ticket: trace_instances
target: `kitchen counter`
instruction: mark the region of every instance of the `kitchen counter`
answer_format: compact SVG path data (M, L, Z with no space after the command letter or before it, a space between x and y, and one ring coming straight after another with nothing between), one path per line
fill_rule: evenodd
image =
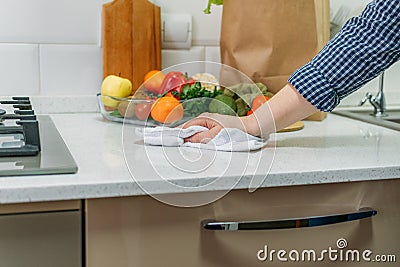
M130 196L149 194L165 194L189 192L224 191L249 188L286 186L371 180L400 178L400 136L399 132L330 114L323 122L305 122L305 128L301 131L286 133L279 133L272 136L266 147L259 151L248 153L237 153L206 151L189 148L168 148L144 146L141 138L132 125L125 126L104 120L99 113L81 113L79 114L55 114L51 116L75 159L79 168L78 173L73 175L53 175L10 177L0 178L0 203L14 203Z

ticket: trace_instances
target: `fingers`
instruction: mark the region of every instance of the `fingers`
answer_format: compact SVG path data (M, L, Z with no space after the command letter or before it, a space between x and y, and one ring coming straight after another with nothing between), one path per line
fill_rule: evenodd
M222 127L220 126L216 126L207 131L201 132L200 132L189 137L184 140L185 142L200 143L207 143L212 139L221 131Z
M218 121L213 118L213 114L209 113L202 113L197 117L187 122L182 125L178 126L178 128L183 128L183 129L187 128L191 126L202 126L210 129L217 125L219 125Z
M223 127L221 123L213 116L216 114L204 113L197 117L187 122L182 125L176 126L179 128L185 129L192 126L202 126L208 128L209 130L195 134L194 135L189 137L184 140L185 142L200 143L207 143L212 139L220 132Z
M192 126L199 125L197 126L202 126L206 127L206 123L204 118L200 118L199 117L195 118L177 127L184 129L185 129Z

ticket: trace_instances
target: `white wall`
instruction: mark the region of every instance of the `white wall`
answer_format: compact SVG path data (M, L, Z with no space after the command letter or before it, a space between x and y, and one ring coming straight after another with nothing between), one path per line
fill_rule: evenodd
M0 95L60 95L93 94L97 92L102 78L101 67L101 49L99 45L100 22L101 4L107 0L34 0L0 0L1 5L0 14L0 78L1 82Z
M0 0L1 7L0 14L0 76L1 84L0 95L93 95L99 91L102 77L102 59L100 43L101 33L100 21L102 4L111 0ZM193 15L193 48L185 51L163 51L163 66L169 66L181 62L206 59L219 62L218 45L221 11L221 7L213 8L213 14L208 16L202 12L206 5L206 0L160 0L155 2L162 7L162 12L189 13Z
M93 95L99 91L102 77L100 37L101 28L100 17L102 4L109 0L0 0L1 5L0 14L0 63L1 95ZM205 15L202 11L207 4L207 0L152 0L161 7L164 13L187 13L193 15L193 47L189 50L164 50L162 54L164 68L178 63L197 60L220 61L219 46L220 21L223 8L214 6L211 15ZM387 72L386 88L389 103L400 103L400 62ZM354 14L369 0L350 1L344 0L332 0L332 13L336 12L341 5L349 6ZM346 99L343 104L355 104L367 90L376 91L376 81Z

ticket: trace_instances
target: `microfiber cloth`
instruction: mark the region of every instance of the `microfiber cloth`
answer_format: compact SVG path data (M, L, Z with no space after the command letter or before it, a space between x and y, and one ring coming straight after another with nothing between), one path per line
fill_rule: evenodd
M173 146L194 147L204 149L223 151L248 151L260 149L267 143L267 140L250 135L236 128L224 128L212 139L207 143L197 143L185 142L184 139L200 132L207 131L208 128L200 126L192 126L185 129L180 128L160 127L138 129L138 133L142 135L144 139L144 143L147 145L175 147Z

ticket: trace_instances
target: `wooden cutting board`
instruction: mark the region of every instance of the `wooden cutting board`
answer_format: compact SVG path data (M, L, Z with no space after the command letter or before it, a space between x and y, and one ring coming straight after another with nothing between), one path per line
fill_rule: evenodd
M103 77L113 74L130 79L132 83L134 92L143 82L143 78L148 71L156 69L161 70L161 33L160 8L146 0L115 0L103 5Z
M300 130L304 128L304 123L300 121L299 121L295 123L277 132L290 132Z

